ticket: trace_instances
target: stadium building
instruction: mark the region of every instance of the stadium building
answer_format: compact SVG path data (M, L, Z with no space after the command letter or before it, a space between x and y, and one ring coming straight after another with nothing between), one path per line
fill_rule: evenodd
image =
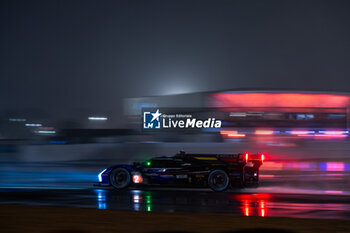
M230 91L207 92L135 98L130 98L125 100L125 113L131 128L140 129L142 124L142 108L187 108L189 111L205 113L211 117L215 117L223 121L223 125L221 129L211 131L210 133L218 133L225 138L244 138L254 136L265 136L270 135L282 137L297 137L317 139L343 139L348 137L348 130L350 99L350 93L345 93L310 91L252 90L234 90Z

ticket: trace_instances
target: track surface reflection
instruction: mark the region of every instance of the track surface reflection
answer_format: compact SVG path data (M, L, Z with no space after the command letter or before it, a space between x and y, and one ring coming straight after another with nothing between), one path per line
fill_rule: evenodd
M261 193L248 192L242 193L232 192L216 193L206 190L168 189L143 189L141 190L131 189L120 192L108 188L86 189L42 189L0 189L0 204L9 204L41 205L56 206L64 206L90 208L144 211L171 212L214 213L228 213L238 215L268 217L272 216L281 217L316 218L339 219L350 219L350 199L348 195L328 194L295 194Z

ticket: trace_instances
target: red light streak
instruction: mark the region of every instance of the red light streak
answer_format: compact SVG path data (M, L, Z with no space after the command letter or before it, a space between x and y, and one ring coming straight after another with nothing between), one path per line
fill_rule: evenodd
M260 178L272 178L276 177L276 175L260 175Z
M260 204L261 208L265 209L263 208L265 208L265 204L262 200Z
M295 134L299 136L300 135L307 135L315 133L315 131L290 131L290 134L296 135Z
M265 203L265 202L261 200L260 203L260 215L261 217L265 217L266 216Z
M247 135L243 134L229 134L226 136L233 137L244 137Z
M216 94L211 94L210 105L214 107L298 107L339 108L343 108L348 106L349 101L349 97L344 95L326 94L298 93L214 93Z
M326 171L344 171L345 169L345 163L341 162L327 162L326 165Z
M311 137L339 137L339 138L343 137L347 137L349 135L337 134L315 134L309 135L299 134L296 136L301 136L306 137L304 136L308 137L306 136Z
M242 210L244 215L247 216L258 216L263 217L267 216L267 213L266 202L265 198L261 199L259 194L258 197L254 195L242 195ZM256 203L258 203L258 206L256 206Z
M221 131L220 134L222 135L226 135L228 137L244 137L247 135L243 134L237 132L239 131Z
M324 193L337 194L343 194L344 192L345 191L333 190L327 190L323 191Z
M348 131L319 131L319 133L321 133L329 135L329 134L332 135L341 135L348 134Z
M244 203L244 215L246 216L250 216L250 209L248 200L245 200Z
M224 135L231 134L236 134L239 132L237 131L220 131L220 134Z
M256 130L255 133L257 135L270 135L274 134L274 131L270 130Z

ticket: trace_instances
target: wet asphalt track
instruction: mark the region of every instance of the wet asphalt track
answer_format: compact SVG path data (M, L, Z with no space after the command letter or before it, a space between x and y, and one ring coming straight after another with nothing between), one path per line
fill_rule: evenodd
M60 189L40 187L27 188L0 188L0 204L15 204L34 205L57 206L80 207L85 208L108 209L144 211L206 213L227 213L244 216L256 216L267 217L271 216L280 217L315 218L340 219L350 219L350 196L347 194L330 194L312 193L288 194L288 190L285 192L269 192L269 190L261 190L247 189L243 191L237 192L230 191L222 193L217 193L204 189L189 189L155 188L129 189L120 192L116 191L111 188L102 188Z
M76 164L11 163L0 163L0 204L14 204L60 206L106 209L131 210L140 211L210 213L229 213L244 216L256 216L267 217L271 216L284 217L343 219L350 219L350 171L347 163L330 163L329 170L311 171L305 171L282 169L275 164L263 164L266 170L262 170L260 188L238 190L221 193L216 193L206 189L145 188L137 190L133 189L118 192L111 188L92 187L93 183L97 182L97 175L103 166L97 168L95 164L90 163L86 166L82 166L80 162ZM308 164L302 163L303 168Z

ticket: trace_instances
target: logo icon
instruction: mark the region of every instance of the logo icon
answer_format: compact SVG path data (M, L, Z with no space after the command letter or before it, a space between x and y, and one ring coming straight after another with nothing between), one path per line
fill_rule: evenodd
M159 109L158 108L156 112L143 112L143 128L146 129L160 129L161 127L161 113L159 113Z

